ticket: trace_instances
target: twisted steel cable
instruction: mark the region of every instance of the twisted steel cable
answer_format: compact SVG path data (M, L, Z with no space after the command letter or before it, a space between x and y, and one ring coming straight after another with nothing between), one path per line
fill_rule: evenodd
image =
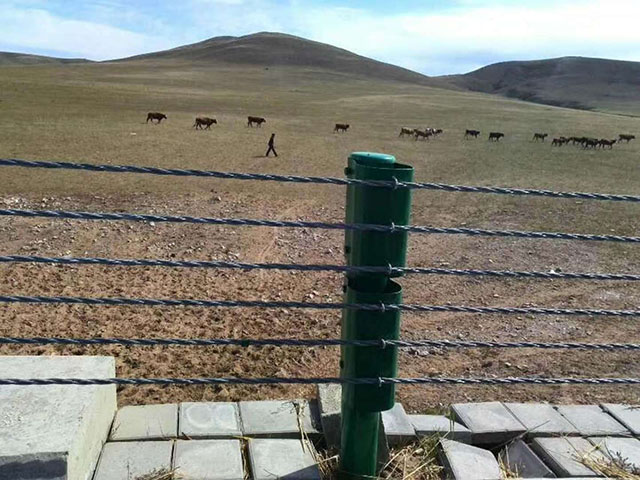
M51 161L34 161L18 159L0 159L0 166L10 166L32 168L81 170L96 172L148 174L166 176L199 177L240 180L267 181L310 184L355 185L389 188L401 188L435 190L451 192L481 193L523 196L539 196L557 198L614 201L640 202L640 196L581 192L559 192L548 190L499 187L495 186L476 186L454 185L426 182L408 182L364 180L341 178L268 174L224 172L189 169L163 168L143 166L95 164Z

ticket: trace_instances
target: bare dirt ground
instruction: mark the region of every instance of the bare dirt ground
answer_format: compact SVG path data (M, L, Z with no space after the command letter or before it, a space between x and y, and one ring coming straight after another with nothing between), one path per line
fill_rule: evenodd
M268 111L269 130L248 129L242 125L243 101L238 91L214 92L228 122L213 132L191 132L191 103L208 101L195 80L172 80L157 86L147 73L144 81L102 65L101 76L67 78L65 71L52 69L44 81L24 70L0 71L0 81L10 93L0 135L0 156L116 163L340 176L348 152L363 149L396 153L400 160L415 165L417 180L640 194L635 144L607 152L585 152L569 147L561 151L530 143L530 132L544 125L557 130L634 130L640 122L613 116L535 106L488 97L426 89L423 96L407 97L403 85L372 85L364 96L357 88L335 99L328 87L301 82L297 93L283 87L253 110ZM25 170L1 167L0 207L180 214L207 216L342 221L344 217L344 188L334 187ZM317 230L0 218L0 254L237 260L246 262L343 263L340 232ZM335 311L233 309L0 305L0 336L240 338L338 338L341 316ZM342 278L338 274L187 269L0 264L0 294L318 301L341 302ZM281 376L336 376L340 350L333 348L28 347L1 346L0 354L104 354L116 356L119 377ZM596 202L415 192L412 224L637 235L637 205ZM638 247L592 242L489 239L416 234L410 238L409 265L466 268L619 272L638 273ZM616 308L640 308L638 285L625 282L511 280L425 276L402 278L405 303ZM411 349L400 353L400 376L640 376L638 353L483 349L463 350ZM403 314L402 338L622 342L638 342L637 319L441 314ZM455 401L500 399L549 401L561 403L638 402L638 387L399 387L398 398L411 411L434 410ZM313 394L309 387L228 387L132 387L120 389L120 404L186 401L305 397ZM445 136L427 145L396 138L396 125L416 123L421 115L445 127ZM460 128L471 123L500 125L511 135L503 145L460 141ZM143 94L178 111L162 126L140 125ZM259 158L271 128L278 132L282 148L277 161ZM356 118L354 131L342 136L330 134L331 119ZM49 101L53 123L38 108Z

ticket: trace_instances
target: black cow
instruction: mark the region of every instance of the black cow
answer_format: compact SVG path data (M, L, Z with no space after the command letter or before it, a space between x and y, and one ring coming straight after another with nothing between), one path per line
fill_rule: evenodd
M543 142L545 141L545 138L549 135L546 133L534 133L533 140L533 141L537 141L539 140Z
M494 141L498 142L500 139L501 138L505 136L504 133L498 132L490 132L488 139L490 141Z
M249 127L253 127L253 124L257 124L258 127L261 127L263 123L266 123L266 119L261 117L252 116L248 116L248 120L247 125Z
M624 141L627 143L636 138L635 135L627 134L620 134L619 136L619 140L620 142Z
M469 137L470 136L474 138L477 138L481 132L477 130L474 130L466 129L464 137L465 139Z
M147 124L150 120L153 124L155 119L155 123L160 124L163 119L167 119L167 117L165 114L158 112L149 112L147 116L146 122Z
M217 124L217 120L209 117L197 117L193 126L193 128L200 129L210 129L211 125L216 124Z
M334 133L337 132L345 132L349 129L350 125L348 124L346 124L336 123L334 129Z

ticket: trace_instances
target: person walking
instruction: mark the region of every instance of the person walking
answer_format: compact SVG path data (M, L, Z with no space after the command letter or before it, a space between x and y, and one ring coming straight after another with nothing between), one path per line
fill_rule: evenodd
M276 151L274 147L274 143L275 133L272 133L270 138L268 142L268 149L265 156L268 157L271 151L272 152L273 152L276 158L278 156Z

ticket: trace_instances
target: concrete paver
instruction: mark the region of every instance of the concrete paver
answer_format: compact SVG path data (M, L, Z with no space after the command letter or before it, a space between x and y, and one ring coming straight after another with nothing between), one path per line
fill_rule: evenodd
M381 412L382 424L389 446L393 447L407 444L415 440L416 435L415 430L401 403L395 403L393 408L389 410Z
M415 430L417 436L428 437L436 435L445 437L448 439L465 443L471 443L471 434L470 430L458 423L442 415L407 415Z
M171 464L173 441L163 441L119 442L110 442L105 445L93 480L126 480L134 478L164 469L169 471Z
M640 440L634 438L614 437L590 437L589 439L593 444L597 446L599 450L612 459L624 459L632 468L640 469Z
M549 404L535 403L503 403L509 410L527 429L527 436L531 437L536 436L563 435L578 435L578 430Z
M500 467L496 459L490 451L451 440L440 439L441 451L441 459L444 467L449 473L453 479L460 480L499 480L501 477Z
M148 440L177 438L178 412L178 404L157 404L155 405L126 406L118 410L112 427L110 441Z
M522 478L556 478L552 471L544 463L531 449L524 441L519 439L507 445L500 455L504 463L510 469L508 470Z
M300 423L306 434L312 436L319 433L319 417L316 403L302 400L294 401L253 401L239 402L240 414L244 435L254 437L300 438L301 434L300 429Z
M498 402L485 402L483 403L476 403L454 404L451 408L457 420L469 429L472 433L472 439L473 443L482 445L489 444L496 444L505 443L524 433L526 429L502 403Z
M606 403L601 405L605 410L613 416L636 436L640 436L640 405L635 405L613 404Z
M628 430L611 416L604 411L597 405L563 405L557 407L558 412L561 414L578 429L579 433L583 436L614 435L629 435Z
M338 447L340 444L341 420L341 385L327 384L319 384L317 388L318 407L323 431L325 438L328 447Z
M242 435L239 412L237 403L227 402L182 402L179 408L179 436L189 438L227 438L238 437Z
M233 439L217 439L213 440L178 440L174 448L173 466L182 478L190 480L244 480L244 474L241 441Z
M532 440L531 446L535 453L552 469L554 473L560 477L574 477L578 476L587 477L597 477L598 475L580 462L580 458L587 454L599 455L593 445L587 439L576 437L559 437L555 438L547 437L538 437Z
M297 480L320 480L320 473L311 450L313 446L308 442L297 439L257 439L249 439L249 459L254 480L272 480L276 479Z
M0 386L0 480L34 480L40 478L74 480L86 480L94 470L116 410L116 389L115 385L93 386L48 385L44 386ZM115 378L115 360L111 357L83 356L2 356L0 360L0 378Z

